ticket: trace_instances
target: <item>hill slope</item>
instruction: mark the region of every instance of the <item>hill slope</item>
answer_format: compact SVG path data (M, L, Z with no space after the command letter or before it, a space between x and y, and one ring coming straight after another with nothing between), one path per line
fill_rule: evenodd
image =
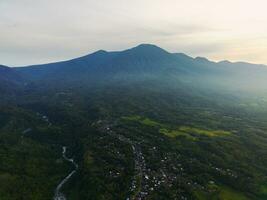
M147 80L171 82L172 81L179 81L175 83L189 83L189 85L209 87L212 85L222 88L242 90L251 90L266 89L267 82L265 78L267 74L267 67L262 65L257 65L245 63L231 63L227 61L216 63L203 58L197 57L195 59L184 54L170 53L154 45L147 44L143 44L133 48L118 52L109 52L101 50L91 54L78 58L61 62L47 64L16 68L16 71L30 80L47 82L55 82L64 84L80 84L87 85L101 83L113 83L114 81L126 83L130 81L149 81Z
M79 169L67 182L61 190L68 199L122 200L129 199L158 199L167 200L171 199L216 200L242 199L265 200L267 184L267 122L267 96L262 93L266 88L266 69L262 66L243 63L231 63L227 61L216 63L200 57L192 58L183 54L173 54L153 45L141 45L122 52L107 52L102 50L89 55L68 61L20 68L13 69L3 68L1 79L5 82L20 86L19 76L28 81L21 93L16 91L10 95L0 94L0 183L4 183L0 190L0 196L7 200L20 199L52 199L57 186L73 169L62 156L62 145L67 147L67 158L73 158ZM260 95L248 95L247 91L258 91ZM5 106L1 103L6 97ZM236 93L243 90L247 92Z
M0 65L0 93L4 94L9 93L11 93L23 86L23 85L25 82L19 73L17 72L13 69L6 66Z

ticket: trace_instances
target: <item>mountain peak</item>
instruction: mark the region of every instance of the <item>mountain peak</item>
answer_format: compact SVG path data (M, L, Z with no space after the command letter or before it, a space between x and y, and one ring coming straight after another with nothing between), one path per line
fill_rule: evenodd
M199 56L194 59L201 62L210 62L207 58L203 57L199 57Z
M162 49L156 45L147 43L141 43L143 44L139 44L139 45L135 47L140 48L158 48Z
M218 64L231 64L233 63L227 60L222 60L224 61L219 61Z
M149 44L143 43L145 44L141 44L137 46L132 48L132 49L145 50L150 50L148 51L155 50L162 51L167 52L167 51L153 44Z
M122 52L123 53L145 57L155 58L156 57L169 56L170 54L170 53L163 49L155 45L151 44L141 44L137 46Z
M97 51L96 51L92 53L88 54L84 56L81 57L86 57L97 56L101 56L107 54L108 52L104 50L99 50Z

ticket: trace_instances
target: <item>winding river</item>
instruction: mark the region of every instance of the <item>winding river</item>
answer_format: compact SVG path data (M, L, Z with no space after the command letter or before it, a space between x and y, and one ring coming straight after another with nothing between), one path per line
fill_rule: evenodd
M73 171L72 171L60 182L56 188L55 193L53 200L67 200L65 196L61 191L62 188L67 181L72 177L75 172L76 174L76 172L78 168L78 164L73 160L75 159L69 158L67 157L66 154L67 147L64 146L62 149L62 156L64 159L65 160L71 163L75 167Z

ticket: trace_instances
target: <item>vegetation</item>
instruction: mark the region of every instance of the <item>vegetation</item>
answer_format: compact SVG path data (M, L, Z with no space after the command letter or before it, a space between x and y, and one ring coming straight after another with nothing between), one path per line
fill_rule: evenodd
M62 63L58 67L57 63L46 66L39 71L33 67L21 71L29 81L17 88L15 83L1 94L0 103L0 200L47 200L53 198L56 185L73 170L73 166L62 158L62 146L67 146L67 158L73 158L78 165L77 172L64 184L62 192L66 195L67 199L100 200L144 199L151 200L185 199L190 200L265 200L267 196L267 105L267 92L261 91L249 92L217 85L221 82L213 77L213 63L201 64L183 55L171 55L161 50L158 58L157 51L153 48L152 58L142 53L136 53L137 49L124 54L116 52L111 55L101 52L79 60ZM184 63L178 70L172 66L177 63ZM110 70L103 70L102 62L107 64ZM84 74L82 70L87 68L91 61L91 68ZM77 62L83 67L76 71ZM223 70L216 63L216 70ZM161 60L158 65L153 60ZM208 82L198 82L205 80L209 76ZM49 73L49 78L43 79ZM213 78L217 80L210 83ZM93 68L96 63L97 69Z
M64 193L71 199L116 199L137 198L143 191L148 192L147 199L174 199L182 196L188 199L266 199L266 187L267 145L265 114L251 108L244 110L238 106L242 99L226 104L221 107L213 104L208 104L199 108L199 104L205 104L201 99L198 104L188 105L173 103L171 95L162 102L159 110L158 101L154 101L156 94L151 92L145 102L139 98L130 100L121 98L116 89L109 93L109 99L105 98L107 90L103 89L101 95L86 94L81 90L79 94L66 92L62 93L48 91L22 96L19 104L1 108L0 154L1 158L0 176L1 182L0 192L2 199L52 199L56 185L71 171L71 166L61 158L61 146L68 146L69 157L73 157L79 165L78 171L64 187ZM120 89L126 96L137 95ZM135 188L131 188L135 177ZM134 153L132 146L139 150ZM145 160L140 157L140 151Z

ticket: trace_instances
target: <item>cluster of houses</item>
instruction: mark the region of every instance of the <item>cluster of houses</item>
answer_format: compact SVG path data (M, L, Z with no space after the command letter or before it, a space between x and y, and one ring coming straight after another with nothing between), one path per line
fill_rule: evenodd
M133 141L127 137L119 134L112 130L112 126L106 125L100 129L111 136L116 138L122 142L129 144L131 146L134 159L135 167L135 171L129 190L130 193L126 200L143 200L147 198L151 193L159 191L160 186L167 187L174 189L176 186L175 190L179 191L179 183L188 187L204 191L209 192L208 188L206 188L206 185L202 185L187 178L187 174L185 169L182 164L182 160L180 160L180 156L181 156L178 152L174 154L172 153L165 153L165 155L157 154L158 148L159 147L153 146L150 147L149 152L141 152L144 150L140 142ZM217 167L211 167L216 171L221 174L230 176L237 179L237 176L232 170L228 169L225 170ZM149 159L153 154L158 161L157 164L157 168L151 167L149 161L147 164L146 159ZM179 199L187 200L188 198L181 192L179 196ZM121 174L118 172L112 172L113 177L117 177ZM208 184L215 184L215 182L211 180ZM192 161L193 165L193 160L189 159L188 162Z

